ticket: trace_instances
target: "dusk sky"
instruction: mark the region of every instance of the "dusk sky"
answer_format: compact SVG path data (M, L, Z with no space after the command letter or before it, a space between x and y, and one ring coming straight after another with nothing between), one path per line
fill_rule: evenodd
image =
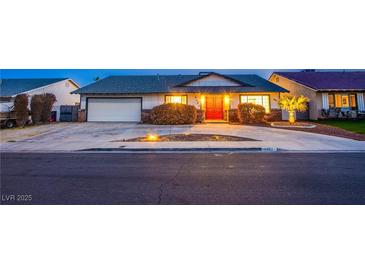
M164 75L171 74L169 75L180 74L197 74L200 72L214 71L214 72L230 74L256 74L267 79L273 71L301 71L302 69L254 69L216 69L218 70L210 69L2 69L0 72L0 78L70 78L77 82L80 86L84 86L93 82L96 77L104 78L113 75L150 75L157 74Z
M262 70L238 69L221 70L207 69L3 69L1 72L1 78L71 78L81 86L87 85L93 82L95 77L104 78L111 75L152 75L157 73L161 75L172 74L197 74L202 71L212 71L220 73L235 74L256 74L267 79L274 70L270 70L266 69ZM297 70L288 70L292 72Z

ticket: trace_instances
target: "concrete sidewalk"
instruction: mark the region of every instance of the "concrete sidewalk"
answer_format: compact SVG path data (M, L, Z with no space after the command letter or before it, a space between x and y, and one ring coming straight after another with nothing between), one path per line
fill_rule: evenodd
M208 124L173 126L159 126L142 124L120 123L59 123L57 124L13 130L1 130L1 137L0 148L2 152L21 151L73 151L97 148L145 148L149 149L170 148L241 148L264 147L276 148L281 150L298 151L365 151L365 142L331 136L288 130L262 127L222 124ZM217 134L238 136L255 139L259 141L229 142L124 142L122 140L144 136L148 133L153 133L161 135L194 133L205 134Z

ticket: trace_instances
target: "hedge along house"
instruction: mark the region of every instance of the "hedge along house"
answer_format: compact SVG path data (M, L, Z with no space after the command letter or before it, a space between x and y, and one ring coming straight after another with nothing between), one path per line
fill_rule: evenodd
M81 96L81 109L86 109L86 121L106 121L141 122L141 116L146 114L154 107L166 103L179 103L192 105L204 111L205 121L229 121L229 110L236 109L240 102L249 102L259 104L265 107L267 113L280 111L278 104L280 93L288 91L256 75L246 75L242 74L232 75L224 75L211 72L195 75L167 75L133 76L111 76L74 91Z
M0 102L13 102L17 94L28 94L30 103L31 96L38 94L51 93L56 96L56 101L53 106L52 111L55 112L56 120L59 122L61 105L73 105L78 104L80 100L79 95L71 94L71 92L79 88L78 84L71 79L65 78L27 78L23 79L13 78L7 79L0 79Z
M304 95L310 99L309 106L309 118L313 120L324 118L335 118L344 117L355 118L358 113L365 112L365 72L325 72L306 71L302 72L275 72L269 77L269 81L286 89L294 96Z

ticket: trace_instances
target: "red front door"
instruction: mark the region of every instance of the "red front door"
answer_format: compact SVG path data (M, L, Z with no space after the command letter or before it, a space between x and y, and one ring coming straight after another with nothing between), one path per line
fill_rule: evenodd
M219 95L213 95L211 96L206 96L206 119L209 120L223 120L223 96Z

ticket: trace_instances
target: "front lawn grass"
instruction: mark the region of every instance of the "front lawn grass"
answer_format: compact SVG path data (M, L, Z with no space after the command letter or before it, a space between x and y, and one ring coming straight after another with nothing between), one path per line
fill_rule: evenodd
M365 134L365 120L324 120L320 121L316 121L321 124L328 125L341 128L346 130L351 131L356 133Z

